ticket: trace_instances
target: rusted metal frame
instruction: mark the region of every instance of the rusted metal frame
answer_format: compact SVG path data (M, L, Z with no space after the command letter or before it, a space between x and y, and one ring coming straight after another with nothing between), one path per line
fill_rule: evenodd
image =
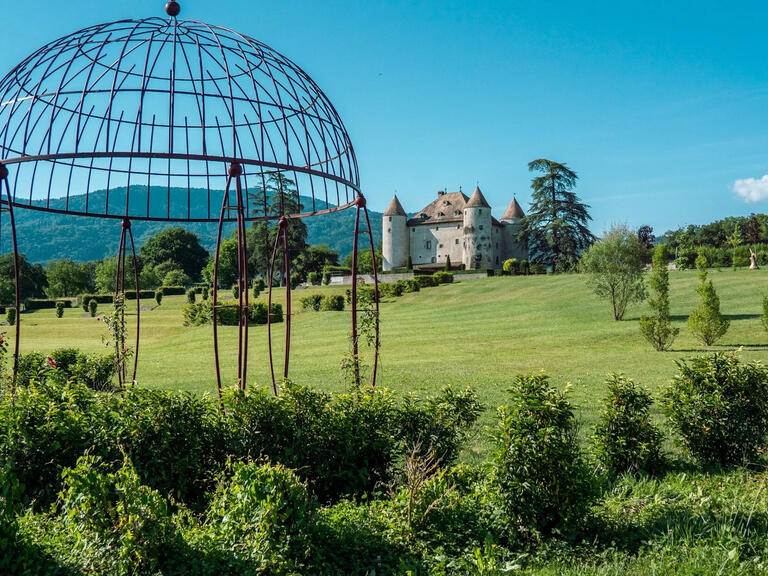
M13 358L13 364L11 388L13 394L15 391L18 369L20 343L21 311L19 257L15 220L10 188L8 180L8 171L6 167L0 163L0 179L4 184L6 196L6 203L9 215L9 221L11 229L14 269L14 294L15 324L15 336Z
M127 217L124 221L125 226L127 223L128 237L130 241L136 294L137 309L136 324L136 337L134 355L134 363L132 380L135 384L138 364L140 337L140 315L141 310L139 272L134 240L130 223Z
M274 368L272 344L272 296L273 288L274 268L277 251L280 239L281 231L286 227L286 220L283 216L279 222L269 267L268 284L267 322L268 347L268 351L270 371L274 396L278 394Z
M352 323L351 332L352 354L355 386L360 386L360 381L359 347L358 338L357 305L357 275L358 253L358 244L360 213L360 205L356 202L353 244L352 271L351 302L352 312Z
M291 329L292 312L291 307L291 270L289 249L288 236L288 232L290 220L286 218L280 222L284 222L283 231L283 249L284 253L283 257L286 291L285 337L283 378L287 380L288 374L290 357Z
M212 320L213 326L214 356L217 385L217 390L221 409L224 409L223 403L220 366L218 335L218 277L221 243L222 230L225 219L224 216L228 206L230 189L231 188L232 176L228 176L224 195L222 201L220 216L218 224L216 248L214 258L212 297Z
M375 246L368 212L364 197L360 196L363 200L362 208L364 213L370 245L372 265L372 271L374 282L375 329L374 355L373 362L371 380L371 387L375 388L376 383L380 349L380 299Z
M120 388L124 387L125 381L124 351L125 347L125 276L124 272L125 266L125 259L126 227L123 221L121 228L121 232L117 254L113 303L114 308L120 313L119 321L121 330L119 338L115 337L115 360L118 379L118 384Z
M242 187L240 179L242 175L242 167L238 164L232 164L229 169L229 175L235 182L237 222L238 287L238 377L239 385L242 390L246 389L247 369L249 312L248 301L247 243L245 231L244 208L242 194Z

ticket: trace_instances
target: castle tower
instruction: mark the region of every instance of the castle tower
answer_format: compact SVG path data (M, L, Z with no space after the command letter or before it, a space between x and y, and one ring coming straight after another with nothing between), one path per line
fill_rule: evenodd
M465 206L463 218L464 230L464 252L463 263L466 269L484 269L493 268L492 227L491 209L478 186Z
M504 213L500 221L502 225L503 243L504 248L503 259L514 258L520 260L528 258L527 247L520 243L517 239L517 235L520 229L520 220L526 216L514 197Z
M406 266L409 253L409 240L407 226L407 216L396 195L395 195L383 214L382 229L382 270L387 271Z

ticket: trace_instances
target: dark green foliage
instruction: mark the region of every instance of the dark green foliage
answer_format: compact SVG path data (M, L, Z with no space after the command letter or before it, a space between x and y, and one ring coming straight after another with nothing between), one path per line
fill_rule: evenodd
M194 280L199 278L202 270L208 259L208 253L200 244L197 236L181 227L165 228L149 238L141 247L139 252L144 265L157 266L171 261L174 268L182 270L186 275Z
M576 266L580 255L593 242L594 237L586 225L591 218L588 212L589 206L581 202L572 190L575 186L578 176L564 164L544 159L538 159L529 163L529 170L543 173L532 180L532 203L527 215L522 219L518 239L527 245L533 259L549 264L557 272L568 270Z
M53 309L58 308L59 303L64 308L72 308L72 300L37 299L29 299L24 302L25 310Z
M357 269L358 274L372 274L373 270L372 256L371 249L366 250L358 250ZM352 269L352 260L353 254L351 253L346 256L342 262L342 267L345 268ZM381 251L377 250L373 255L375 258L377 270L381 271L382 257Z
M154 299L155 295L155 290L139 290L138 294L140 299ZM126 290L124 293L126 300L136 300L137 291L133 290Z
M8 307L6 311L6 319L9 325L11 326L15 325L16 321L16 308L14 307Z
M707 346L711 346L726 333L730 325L730 321L723 316L720 311L720 301L711 280L708 280L706 270L702 267L699 272L700 283L696 290L701 299L697 308L691 312L687 322L689 328L695 337Z
M312 295L300 298L300 302L302 306L302 309L306 310L319 311L323 297L321 294L312 294Z
M454 279L454 275L449 272L443 271L439 271L435 273L434 272L433 277L437 284L441 284L452 283Z
M203 300L202 301L185 305L182 311L184 326L198 326L212 323L212 300ZM233 326L238 326L238 302L234 300L219 302L220 307L217 311L218 325ZM267 304L262 302L249 303L249 322L258 325L267 324ZM283 312L282 305L278 303L272 303L271 322L283 322Z
M640 329L643 336L658 351L663 351L669 349L679 333L679 328L672 326L670 314L669 293L669 273L668 269L669 255L666 244L660 244L655 249L653 255L652 271L649 280L650 293L648 299L648 305L651 311L651 315L642 315L640 319Z
M19 290L21 299L36 298L44 298L47 281L43 267L39 264L31 265L24 254L19 254ZM0 257L0 303L8 304L14 301L14 258L11 252ZM39 238L41 234L37 233L31 237Z
M695 459L703 463L725 465L752 462L765 446L768 432L768 370L759 364L741 363L733 353L717 353L679 363L679 372L665 393L665 409L672 427L680 436L685 447Z
M186 294L187 296L187 302L190 304L194 304L196 299L196 295L194 291L195 290L188 290Z
M67 259L62 259L48 263L45 269L46 278L48 285L44 292L51 298L59 298L67 296L74 296L94 289L93 266L86 263L77 263Z
M231 289L233 299L237 300L239 297L240 292L238 284L234 284Z
M79 298L83 311L87 312L89 303L91 300L95 300L99 304L110 304L114 302L114 298L113 294L82 294Z
M451 262L449 254L448 256L447 254L444 269L445 272L450 272L451 270Z
M320 309L324 311L343 311L345 306L345 300L344 296L340 295L325 295L322 299Z
M522 259L519 264L520 274L523 275L528 275L530 272L530 264L528 260L526 259Z
M407 259L406 268L408 270L412 270L413 268L412 258L410 254L409 254Z
M762 316L761 318L764 329L768 332L768 294L764 296L762 303Z
M186 293L186 288L183 286L163 286L158 289L166 296L177 295L182 295Z
M413 280L422 288L433 287L438 285L436 278L432 275L414 275Z
M163 297L163 293L162 290L156 290L155 293L155 299L157 306L160 306L162 302Z
M207 286L206 286L202 288L201 295L203 301L208 300L209 296L209 290ZM256 299L257 295L253 297Z
M482 409L476 393L470 388L456 391L449 387L444 387L438 396L424 399L413 396L407 396L399 413L400 436L405 446L412 450L418 445L417 454L423 456L431 453L441 466L450 466L457 460L460 451L477 421Z
M91 299L88 303L88 311L91 317L95 317L97 314L98 303L95 299Z
M590 475L579 450L573 409L564 394L551 387L545 374L517 376L510 390L510 405L499 408L499 422L494 432L495 448L493 456L494 478L501 500L499 504L503 523L510 538L518 531L547 533L573 527L581 520L592 495Z
M606 469L614 474L643 471L652 473L659 470L662 463L661 450L662 435L650 420L650 407L654 403L649 393L621 374L615 374L607 379L608 395L604 401L603 411L599 422L595 429L593 440L596 456Z
M516 275L520 273L520 263L515 258L511 258L504 261L502 267L503 271L507 272L513 275Z
M57 301L56 304L56 314L57 318L62 318L64 313L65 306L65 302L61 301ZM70 308L71 306L71 301L70 303Z
M321 272L312 271L307 274L307 282L310 284L315 286L320 284L321 280Z

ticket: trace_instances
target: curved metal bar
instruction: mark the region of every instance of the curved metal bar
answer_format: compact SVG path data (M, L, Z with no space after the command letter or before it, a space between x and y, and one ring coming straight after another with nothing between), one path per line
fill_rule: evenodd
M352 329L351 333L353 362L355 385L359 387L360 383L359 349L358 342L357 307L357 275L358 253L359 219L360 220L360 195L355 202L356 206L353 245L352 274L351 300L352 312Z
M286 288L286 303L285 326L285 336L284 365L283 378L287 379L288 375L290 356L291 332L291 321L292 317L291 308L291 271L288 238L288 226L289 220L286 219L281 227L283 231L284 269Z
M374 355L371 379L371 387L375 389L380 349L380 298L375 247L368 213L364 197L363 199L363 207L370 245L374 283L375 324L375 332Z
M218 277L220 254L222 230L224 220L224 216L228 203L229 195L231 184L231 177L228 177L225 192L222 201L222 205L218 224L217 233L216 249L214 259L212 295L212 317L213 329L214 351L214 358L217 386L217 391L221 410L224 411L221 379L218 336L218 321L217 317L218 303Z
M122 224L116 263L115 282L113 305L116 310L120 309L120 323L121 329L119 339L115 337L115 361L119 387L122 388L125 382L125 371L123 350L125 349L125 317L124 313L125 307L125 276L124 272L125 260L126 227Z
M248 338L249 317L247 255L247 244L244 215L244 206L241 182L242 168L239 164L232 164L229 169L229 176L234 179L236 192L238 272L238 377L240 389L245 391L247 376Z
M134 276L134 282L136 293L137 308L136 327L136 338L134 354L134 364L132 378L132 380L135 384L137 371L140 339L140 315L141 309L139 276L137 259L134 240L129 219L125 219L124 226L127 224L128 237L130 241Z
M13 366L11 390L13 395L15 393L16 381L17 377L20 345L20 327L21 321L19 271L19 257L16 228L10 189L8 181L8 170L5 165L0 163L0 178L4 183L6 195L6 202L8 209L11 228L14 265L14 296L15 320L15 337L13 359Z
M278 396L277 386L275 376L272 345L272 294L274 271L274 267L280 235L280 231L284 226L285 220L281 218L276 235L269 268L268 283L267 323L268 343L268 351L270 371L274 395Z

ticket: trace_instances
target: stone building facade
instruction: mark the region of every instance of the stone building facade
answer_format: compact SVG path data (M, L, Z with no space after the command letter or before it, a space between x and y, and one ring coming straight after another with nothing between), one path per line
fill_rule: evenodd
M383 215L382 245L383 267L385 271L406 267L409 255L413 266L443 266L449 257L452 267L458 268L461 264L466 269L499 269L507 258L527 259L527 247L517 241L516 236L524 214L516 199L512 200L499 221L492 216L491 209L480 189L476 188L469 199L462 191L452 192L439 191L435 200L409 218L395 195Z

